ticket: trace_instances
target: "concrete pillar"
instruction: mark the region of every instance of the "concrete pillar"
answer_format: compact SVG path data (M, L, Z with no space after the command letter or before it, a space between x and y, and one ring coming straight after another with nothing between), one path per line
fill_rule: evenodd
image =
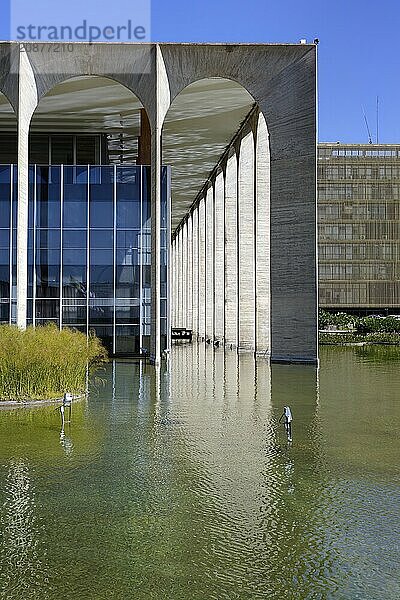
M206 275L205 270L206 266L205 247L206 240L205 235L205 199L204 197L200 199L198 212L199 220L199 235L198 258L199 282L199 335L201 338L205 338L206 332L206 324L205 320L206 316L205 312L206 280Z
M206 217L205 240L206 283L205 297L206 313L206 338L210 340L213 344L214 339L214 192L213 187L209 187L206 196Z
M256 353L263 354L270 351L270 336L271 316L270 311L271 307L270 298L270 158L268 132L264 116L260 113L258 119L256 146Z
M255 158L253 133L249 132L241 141L240 148L238 175L238 212L239 236L239 349L254 350L255 346L255 242L254 195L254 162Z
M157 365L161 360L160 310L160 243L161 203L161 129L157 123L153 123L151 147L151 256L151 292L152 296L151 307L150 357L152 362Z
M187 225L187 259L186 263L187 267L187 305L186 324L187 328L193 330L192 310L193 298L193 277L192 252L193 234L192 230L193 224L193 215L191 212L188 216Z
M267 98L260 102L260 108L266 116L270 142L271 219L271 361L294 361L315 363L318 359L317 295L316 169L316 109L317 105L316 86L316 60L314 48L285 69L280 76L275 79Z
M16 321L18 328L26 329L27 309L27 286L28 262L27 258L28 238L28 208L29 186L29 131L31 118L37 106L38 100L35 78L26 51L21 43L19 50L19 80L18 103L18 196L17 223L17 294Z
M172 249L171 253L172 257L172 266L171 264L172 272L172 296L171 300L172 308L172 327L176 327L177 321L177 312L178 308L177 297L177 283L176 260L176 236L172 243Z
M182 323L181 327L187 327L187 290L188 286L187 277L187 263L188 259L187 246L187 220L184 221L182 228L182 235L181 252L182 258L181 265L182 271L181 275L182 287L182 317L181 321Z
M180 327L182 326L182 229L180 228L177 234L177 326Z
M227 163L225 177L225 321L224 325L225 329L225 344L237 347L238 341L238 242L237 219L237 161L236 154L232 154L229 158Z
M224 264L225 260L224 251L224 238L225 234L224 219L224 177L221 171L216 178L214 192L214 333L215 339L223 343L224 339L224 332L225 312L224 308L225 290L225 279Z
M155 81L153 111L150 118L151 132L151 288L152 292L151 315L150 348L150 360L158 366L161 360L160 304L161 280L160 257L161 233L160 229L161 221L161 185L162 151L161 139L163 122L170 104L170 90L164 62L160 47L155 45L153 57L154 62L152 66L155 73ZM167 323L167 328L171 327L171 323Z
M199 270L198 266L199 262L198 247L198 235L199 231L198 224L198 218L199 214L198 207L193 210L192 217L192 285L193 289L192 296L192 319L193 331L197 336L199 333L199 312L198 308L199 294Z

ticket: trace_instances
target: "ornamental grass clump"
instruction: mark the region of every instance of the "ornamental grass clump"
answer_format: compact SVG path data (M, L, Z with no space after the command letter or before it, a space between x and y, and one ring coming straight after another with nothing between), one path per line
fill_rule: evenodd
M88 338L82 333L69 329L59 330L54 324L40 327L30 327L23 331L13 326L4 325L0 326L0 401L14 400L19 401L58 398L65 392L70 392L74 394L81 394L85 392L87 383L87 373L91 373L99 367L107 358L107 354L99 339L94 336Z

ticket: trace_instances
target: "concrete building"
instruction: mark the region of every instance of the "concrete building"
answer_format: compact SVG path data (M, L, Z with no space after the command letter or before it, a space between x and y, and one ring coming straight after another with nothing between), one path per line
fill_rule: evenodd
M147 347L155 363L170 343L170 325L190 328L201 339L270 356L273 361L317 362L316 191L316 49L314 44L273 45L207 44L108 44L104 43L30 44L0 43L0 133L2 138L0 185L2 253L1 286L2 321L16 323L19 327L54 320L59 326L72 325L87 331L93 327L115 353Z
M320 143L318 147L318 228L319 250L319 300L321 308L365 314L379 313L386 314L400 314L400 145Z

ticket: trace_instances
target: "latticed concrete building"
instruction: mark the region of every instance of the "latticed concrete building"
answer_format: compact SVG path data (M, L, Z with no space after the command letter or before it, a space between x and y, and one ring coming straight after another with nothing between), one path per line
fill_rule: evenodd
M318 225L319 247L319 300L321 308L346 310L363 313L367 312L400 313L400 145L320 143L318 149Z

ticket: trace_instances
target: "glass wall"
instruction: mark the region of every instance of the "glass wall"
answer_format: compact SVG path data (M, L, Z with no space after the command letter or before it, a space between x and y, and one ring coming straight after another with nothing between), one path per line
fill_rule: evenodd
M150 348L151 282L151 226L149 176L148 166L47 166L31 165L29 177L28 264L28 324L39 325L50 321L60 327L69 326L86 333L96 332L112 354L137 354ZM1 322L15 322L10 312L10 282L13 276L11 267L10 232L13 226L10 210L12 197L11 179L13 171L9 166L0 168L1 227L0 238ZM161 276L161 315L162 347L166 347L167 323L168 250L167 243L169 235L169 170L164 167L162 173Z

